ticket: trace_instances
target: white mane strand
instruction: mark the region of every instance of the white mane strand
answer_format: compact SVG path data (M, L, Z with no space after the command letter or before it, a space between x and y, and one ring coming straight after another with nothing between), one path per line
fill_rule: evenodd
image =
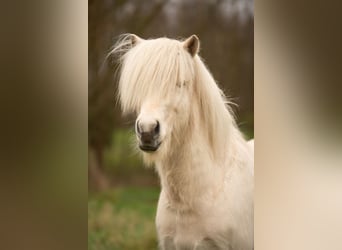
M214 152L213 157L218 160L223 160L227 151L228 143L230 134L235 127L235 123L227 105L226 104L227 102L223 92L219 89L214 79L200 58L196 55L195 60L195 92L197 95L197 99L199 102L201 114L203 121L210 145Z

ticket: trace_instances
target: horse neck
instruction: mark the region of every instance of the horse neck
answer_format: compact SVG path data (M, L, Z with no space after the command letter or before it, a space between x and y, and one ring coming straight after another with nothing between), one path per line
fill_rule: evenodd
M171 206L181 210L187 210L197 206L196 204L207 197L216 193L222 188L224 175L227 170L225 167L226 159L217 160L211 152L212 149L207 136L203 131L205 128L204 123L201 127L201 119L198 115L192 118L198 126L187 128L177 140L173 140L173 146L165 158L157 163L157 168L161 181L162 188ZM227 147L225 151L229 151Z

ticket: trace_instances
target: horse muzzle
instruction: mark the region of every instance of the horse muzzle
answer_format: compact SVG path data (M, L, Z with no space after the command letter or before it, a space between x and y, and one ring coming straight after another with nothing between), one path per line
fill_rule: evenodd
M153 123L145 124L141 121L138 120L136 123L136 132L139 142L139 148L143 151L148 152L152 152L156 151L159 147L161 143L159 140L160 129L160 125L158 121L154 121Z

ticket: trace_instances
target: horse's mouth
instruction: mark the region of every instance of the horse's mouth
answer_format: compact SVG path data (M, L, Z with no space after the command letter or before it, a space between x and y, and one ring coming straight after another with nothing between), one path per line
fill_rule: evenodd
M154 146L155 145L145 144L139 144L139 147L142 151L147 152L155 152L159 147L161 143L160 141L158 144Z

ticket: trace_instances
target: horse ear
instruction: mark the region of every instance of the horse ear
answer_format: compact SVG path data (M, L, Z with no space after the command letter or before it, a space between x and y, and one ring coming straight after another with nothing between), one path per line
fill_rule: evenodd
M130 36L131 46L133 47L139 43L143 41L143 39L138 36L134 34L130 34Z
M192 35L183 42L183 45L186 50L192 55L190 56L194 56L198 53L200 44L199 38L195 35Z

